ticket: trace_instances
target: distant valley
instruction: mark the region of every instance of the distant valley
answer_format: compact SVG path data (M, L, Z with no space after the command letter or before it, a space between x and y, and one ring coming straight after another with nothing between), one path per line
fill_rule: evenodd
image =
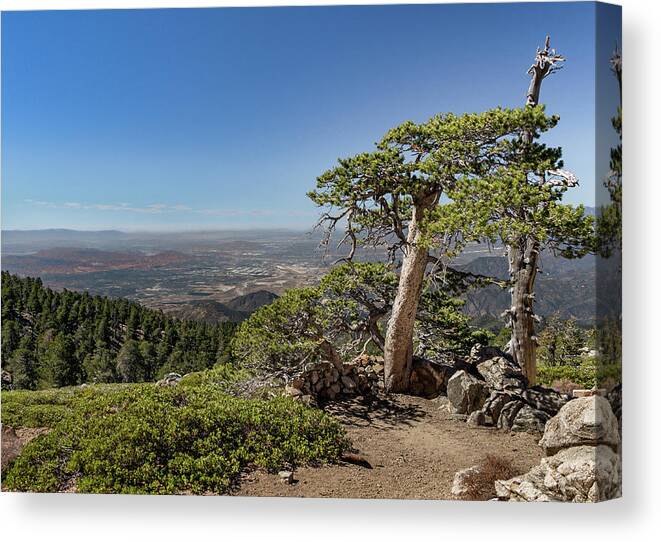
M315 284L341 254L332 246L326 255L318 248L320 237L309 233L282 230L268 231L223 231L163 233L130 233L115 231L85 232L69 230L43 230L39 231L4 231L2 238L2 269L23 276L38 276L50 287L130 299L179 317L214 323L224 321L240 322L259 307L269 303L288 289ZM572 316L585 325L590 325L594 318L596 298L595 283L596 263L593 256L577 260L564 260L547 254L542 257L542 267L538 280L537 312L545 318L557 312L565 319ZM502 325L498 315L509 305L508 291L495 286L470 291L466 296L465 311L474 317L476 324L494 328ZM455 264L459 267L474 273L502 278L507 278L507 263L500 249L476 244L468 247ZM378 259L382 256L375 251L361 251L360 259Z

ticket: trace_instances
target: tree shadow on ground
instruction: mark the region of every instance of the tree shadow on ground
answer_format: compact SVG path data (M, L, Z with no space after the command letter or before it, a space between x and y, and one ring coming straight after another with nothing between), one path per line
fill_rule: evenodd
M331 414L347 425L358 427L364 427L374 425L381 425L385 428L406 425L411 426L416 421L428 415L420 406L410 403L404 403L396 398L392 398L380 396L367 396L342 399L320 405L323 410Z

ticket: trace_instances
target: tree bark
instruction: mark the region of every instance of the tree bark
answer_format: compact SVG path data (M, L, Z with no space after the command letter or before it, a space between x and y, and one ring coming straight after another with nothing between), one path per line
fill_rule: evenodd
M333 364L336 369L341 370L343 365L342 359L333 345L327 339L323 338L320 343L320 348L327 360Z
M522 239L519 244L508 247L508 257L510 278L512 283L511 306L509 311L511 330L511 352L514 359L522 369L530 385L534 385L536 378L536 349L534 305L534 283L536 278L539 249L539 245L536 241L529 239Z
M436 198L429 198L414 207L411 219L408 226L407 243L404 249L404 254L397 292L393 305L392 311L386 334L384 349L384 369L385 391L399 393L405 392L409 389L413 351L413 336L414 326L428 260L428 249L420 244L422 233L420 229L420 223L424 213L432 207Z
M511 330L510 352L523 371L530 385L534 385L536 380L536 348L534 302L534 284L537 272L540 247L539 241L525 237L521 237L508 246L508 256L510 277L512 285L511 304L509 311ZM542 81L557 68L557 64L563 62L564 58L550 49L550 40L547 35L544 50L538 50L533 64L528 72L532 76L526 97L526 106L538 106ZM530 143L533 139L533 133L527 132L522 135L523 142Z

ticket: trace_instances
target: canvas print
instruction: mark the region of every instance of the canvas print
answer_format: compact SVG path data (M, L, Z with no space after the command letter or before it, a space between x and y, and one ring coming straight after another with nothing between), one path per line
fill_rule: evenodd
M622 43L620 7L601 2L50 11L2 12L2 491L17 492L214 495L559 502L597 502L621 496Z

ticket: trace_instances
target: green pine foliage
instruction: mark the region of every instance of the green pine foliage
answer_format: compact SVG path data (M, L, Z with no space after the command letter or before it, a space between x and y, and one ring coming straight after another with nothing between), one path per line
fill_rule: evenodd
M124 299L114 299L69 291L57 292L43 286L41 279L23 278L2 272L2 367L12 373L15 388L31 389L68 386L83 383L141 382L153 380L168 372L186 373L211 367L219 361L226 360L229 342L236 326L231 323L213 324L175 319L165 316L162 312L150 309Z
M354 262L338 265L322 278L318 286L290 290L272 303L259 309L240 325L232 341L232 352L235 359L253 370L275 373L282 371L291 372L305 364L326 360L347 361L362 352L382 353L386 325L397 290L398 278L392 267L383 263ZM417 316L415 343L416 353L434 358L450 353L467 354L475 343L487 344L492 337L491 333L471 326L470 317L460 311L464 302L457 296L468 287L460 278L450 272L433 287L431 283L423 293Z
M556 316L551 316L538 336L538 372L539 382L544 385L553 386L561 382L571 383L581 388L608 387L621 381L621 367L620 358L613 356L612 352L603 349L599 337L600 328L584 328L579 326L575 319L561 319ZM612 338L614 344L620 344L617 336L613 333Z

